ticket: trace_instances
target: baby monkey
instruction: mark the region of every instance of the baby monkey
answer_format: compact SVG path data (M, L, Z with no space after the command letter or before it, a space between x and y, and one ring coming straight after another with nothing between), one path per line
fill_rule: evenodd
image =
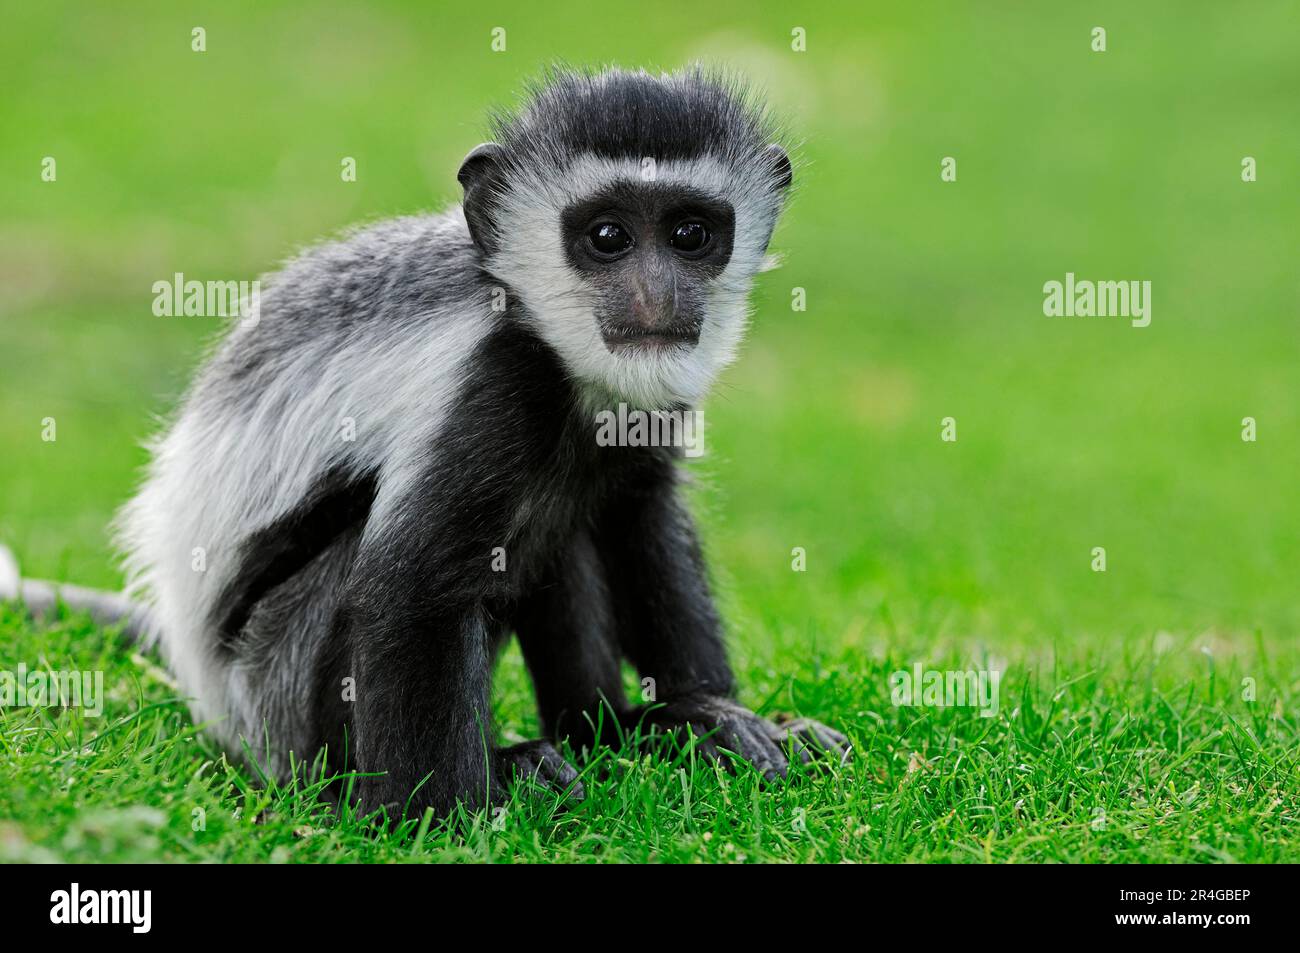
M551 73L516 112L494 117L494 141L473 148L458 172L464 203L442 214L389 220L308 252L264 282L259 320L236 325L201 371L172 425L155 443L147 478L118 521L136 620L159 645L199 719L236 752L244 740L273 774L322 751L330 768L364 772L356 790L363 808L415 815L494 803L512 775L522 772L580 797L576 773L551 744L567 739L576 750L609 743L625 732L695 734L705 755L744 759L769 778L785 774L789 759L844 754L844 736L807 719L778 726L739 706L696 532L680 491L679 447L599 445L597 416L602 410L687 411L735 355L748 318L747 297L791 185L791 162L753 98L732 80L692 69L667 75L620 71ZM548 740L493 748L489 700L493 656L512 632L519 638ZM655 685L654 703L628 703L620 674L624 657Z

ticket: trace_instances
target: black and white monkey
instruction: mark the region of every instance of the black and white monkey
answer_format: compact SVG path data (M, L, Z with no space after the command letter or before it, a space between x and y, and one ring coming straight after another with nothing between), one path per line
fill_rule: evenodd
M791 163L760 109L736 82L693 69L671 74L556 71L534 89L521 109L493 120L494 141L473 149L459 170L464 205L443 214L390 220L308 252L265 281L259 321L238 324L202 369L175 420L157 441L144 485L120 515L119 527L136 619L159 645L198 718L235 752L243 739L276 774L324 749L336 768L372 773L358 788L362 806L419 812L489 804L520 769L563 789L577 777L551 743L567 739L575 750L611 741L618 727L697 732L705 754L733 753L771 777L822 749L842 753L845 737L811 720L776 726L733 701L735 688L694 527L681 496L674 448L598 446L596 415L602 409L680 410L695 405L735 354L747 321L748 297L791 183ZM548 740L495 749L488 716L492 660L509 633L518 634ZM632 706L625 697L620 666L624 657L656 685L656 703Z

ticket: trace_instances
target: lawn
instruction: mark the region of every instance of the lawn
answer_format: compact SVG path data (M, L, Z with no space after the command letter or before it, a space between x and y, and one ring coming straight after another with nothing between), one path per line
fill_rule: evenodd
M14 607L0 608L0 668L103 671L107 702L101 717L55 708L0 708L0 860L367 860L1300 861L1299 601L1300 345L1296 254L1300 206L1300 66L1291 3L1252 3L1248 13L1206 3L1094 4L1087 11L1028 4L756 5L724 0L593 14L581 3L431 9L429 5L143 4L130 15L84 2L9 6L0 36L0 179L0 536L31 574L107 587L120 582L104 526L135 483L144 439L173 405L218 327L212 319L154 317L152 283L174 275L244 281L343 226L453 202L458 159L481 139L483 114L549 61L672 66L698 57L735 66L762 84L800 142L799 192L773 243L784 265L761 278L750 344L706 407L707 437L694 492L746 704L819 718L851 736L853 760L773 789L682 756L660 761L612 751L584 765L587 801L569 809L523 789L504 815L380 836L315 802L312 789L276 790L206 745L158 661L75 615L34 626ZM1135 328L1126 317L1045 317L1043 284L1078 278L1151 281L1151 325ZM892 673L924 669L1001 672L999 710L894 704ZM510 740L538 731L521 656L509 650L496 677L498 728ZM343 156L357 159L357 182L341 181ZM205 27L207 52L191 51L193 27ZM957 181L941 180L942 158L956 158ZM507 50L490 50L495 26L507 29ZM1091 50L1096 25L1107 28L1107 51ZM56 158L57 180L42 181L43 157ZM1257 181L1241 180L1245 156L1257 160ZM792 28L806 29L806 51L791 50Z

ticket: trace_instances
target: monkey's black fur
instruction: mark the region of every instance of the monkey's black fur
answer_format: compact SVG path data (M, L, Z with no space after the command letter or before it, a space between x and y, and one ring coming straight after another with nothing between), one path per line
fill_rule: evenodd
M386 777L371 786L372 803L402 801L427 773L441 808L458 796L482 804L488 794L483 759L492 650L510 630L517 630L535 684L544 730L556 740L566 737L578 747L593 743L587 718L597 719L602 698L630 723L617 660L625 654L658 683L664 698L730 694L733 688L694 533L677 497L675 471L666 448L597 447L591 423L551 351L512 322L486 339L475 358L472 384L430 458L435 463L423 478L408 520L394 525L359 556L340 608L336 636L352 645L359 691L354 720L355 742L363 770L386 770ZM505 545L506 572L493 571L495 545ZM430 758L429 739L439 739L441 758ZM485 442L482 421L492 421L493 435ZM383 751L383 764L369 761L373 751Z
M243 546L245 556L238 575L231 579L217 602L218 617L214 620L224 646L228 647L240 637L254 607L276 588L291 581L339 537L364 522L375 495L375 481L371 475L355 480L342 473L331 473L299 508L249 538Z
M736 86L695 70L663 77L613 72L553 74L520 113L496 119L497 142L475 148L460 170L465 212L386 223L306 254L269 282L260 323L235 330L203 371L122 523L134 588L151 596L152 627L202 719L215 722L227 741L267 739L273 771L325 749L333 768L361 771L357 792L363 807L438 811L493 802L512 773L525 771L563 788L578 776L547 742L496 748L488 717L492 661L505 637L518 633L548 739L581 749L612 740L593 724L696 732L706 756L727 749L773 777L818 746L839 749L844 737L811 721L778 727L739 706L695 528L681 497L676 448L598 445L595 410L626 398L682 412L733 354L745 320L745 294L761 264L790 180L790 163L761 112ZM632 706L621 689L623 658L654 682L656 703ZM623 228L628 244L607 255L589 243L594 228ZM194 575L184 562L196 544L213 548L208 574ZM341 415L355 415L356 443L340 443L333 429ZM635 174L644 156L661 162L662 179L646 182ZM699 245L676 241L684 223Z
M723 73L696 67L662 78L636 72L553 70L527 88L526 104L517 111L500 110L493 115L491 125L494 140L522 165L550 162L554 156L589 153L608 158L653 156L659 160L681 160L713 155L762 154L779 135L776 124L746 88Z

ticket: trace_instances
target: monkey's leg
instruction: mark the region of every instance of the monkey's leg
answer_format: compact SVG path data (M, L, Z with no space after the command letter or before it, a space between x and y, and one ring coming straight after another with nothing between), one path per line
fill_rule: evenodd
M614 635L605 570L588 532L580 531L570 546L561 552L537 589L518 604L514 623L535 688L543 731L557 743L567 739L576 751L617 740L617 726L628 709L621 682L620 655Z
M386 807L390 817L419 816L427 806L443 817L461 800L470 810L485 807L500 787L497 762L492 753L488 698L490 678L486 623L476 610L416 612L399 604L383 609L380 595L373 601L353 595L340 620L350 638L355 694L352 719L356 770L376 775L359 780L357 789L361 807L367 811Z
M619 567L609 578L621 644L644 678L653 678L657 704L646 706L643 717L650 725L703 738L698 745L706 755L716 755L720 749L743 758L769 778L785 774L789 753L808 762L820 748L840 755L848 740L833 729L805 720L784 728L754 714L733 700L734 682L723 642L721 624L708 587L705 564L691 517L679 496L671 469L661 468L607 509L600 531L600 551L606 565Z
M354 722L358 772L383 772L382 776L363 779L358 788L362 810L386 808L390 819L420 815L428 806L439 816L446 816L459 801L471 810L503 802L507 783L530 780L576 801L585 795L576 771L549 741L533 741L502 748L493 747L489 717L490 664L486 625L478 612L436 619L420 638L393 638L391 632L357 644L353 656L357 682Z
M572 782L556 753L536 745L494 750L490 718L491 659L496 622L484 608L496 581L489 565L490 540L508 538L503 524L510 512L476 487L451 496L443 488L457 484L442 473L434 473L403 498L376 499L332 627L330 640L355 679L355 698L351 710L351 742L357 771L376 774L358 782L361 807L418 816L428 807L444 817L460 802L474 810L503 800L510 775L531 774L544 784L567 786Z

